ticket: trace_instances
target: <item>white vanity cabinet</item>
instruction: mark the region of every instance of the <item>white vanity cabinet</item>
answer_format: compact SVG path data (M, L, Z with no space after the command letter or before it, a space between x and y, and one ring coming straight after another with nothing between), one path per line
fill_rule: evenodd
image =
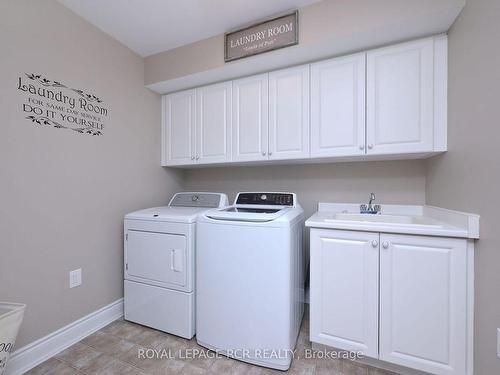
M362 351L365 355L376 358L378 354L378 314L379 272L378 268L379 258L378 242L379 238L378 233L345 231L319 230L312 229L311 234L310 277L310 333L312 341L334 347L352 351Z
M381 360L436 374L466 374L467 343L467 241L463 239L389 234L380 234L380 346L379 351Z
M231 82L225 82L167 95L163 97L162 151L162 165L171 166L205 164L228 162L231 160L231 111L232 89Z
M351 351L361 350L367 356L410 368L441 375L449 374L460 375L470 374L471 367L469 306L470 294L470 279L468 282L468 239L456 238L312 228L311 233L310 338L313 342Z

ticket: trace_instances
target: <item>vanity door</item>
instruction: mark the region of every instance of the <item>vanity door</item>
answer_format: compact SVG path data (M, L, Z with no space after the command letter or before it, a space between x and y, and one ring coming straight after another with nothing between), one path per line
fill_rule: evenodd
M363 352L367 357L378 358L378 304L379 282L379 233L351 231L311 229L311 249L310 272L311 277L310 296L310 337L311 341L340 349Z
M436 374L451 374L458 375L465 374L467 353L466 346L467 308L466 271L466 240L460 239L408 235L380 234L381 247L380 252L380 359L389 362Z

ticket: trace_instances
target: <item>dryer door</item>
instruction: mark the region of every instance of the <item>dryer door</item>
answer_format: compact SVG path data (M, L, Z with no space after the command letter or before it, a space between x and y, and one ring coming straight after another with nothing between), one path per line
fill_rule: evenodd
M187 269L186 252L187 243L186 236L164 233L129 230L125 254L125 279L161 286L179 288L186 286L187 280Z

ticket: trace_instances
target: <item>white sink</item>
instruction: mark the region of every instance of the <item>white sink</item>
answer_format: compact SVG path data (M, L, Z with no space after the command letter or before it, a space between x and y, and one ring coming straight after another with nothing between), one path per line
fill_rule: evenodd
M373 214L364 214L342 213L337 213L323 219L328 222L349 222L372 223L399 225L415 225L436 228L442 227L442 224L433 223L421 217L411 216L395 215Z

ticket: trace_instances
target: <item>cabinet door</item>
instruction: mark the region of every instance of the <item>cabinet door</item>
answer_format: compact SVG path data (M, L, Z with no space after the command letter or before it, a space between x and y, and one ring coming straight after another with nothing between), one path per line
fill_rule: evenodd
M309 65L273 72L269 74L269 159L300 159L309 157Z
M391 235L381 234L380 281L380 359L386 361L436 374L466 374L466 240L456 239L402 235Z
M226 82L196 89L197 112L196 121L196 159L198 163L214 163L227 162L231 160L231 120L232 82Z
M311 341L341 349L355 351L361 351L367 356L377 358L378 354L378 303L379 281L379 233L311 229L311 249L310 270L311 274L310 299L310 335Z
M164 96L163 101L162 151L163 155L162 160L162 165L180 165L191 164L195 162L195 98L195 90L188 90Z
M379 154L424 152L433 151L433 84L434 80L433 55L433 47L434 43L432 38L371 51L367 55L367 136L368 154Z
M330 60L311 65L311 157L320 157L360 155L365 154L365 53Z
M268 159L268 73L233 81L233 120L232 125L233 141L232 145L233 153L233 161L255 161Z

